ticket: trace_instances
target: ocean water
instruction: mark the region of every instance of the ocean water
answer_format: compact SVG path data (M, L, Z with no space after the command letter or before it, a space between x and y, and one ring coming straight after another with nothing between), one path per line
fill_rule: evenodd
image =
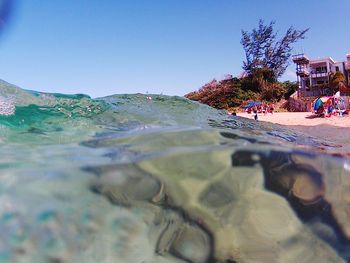
M236 117L183 98L157 95L116 95L95 99L82 95L50 94L24 90L0 81L0 262L53 263L78 262L187 263L238 262L348 262L350 257L350 160L343 154L347 148L320 141L308 135L298 133L276 125Z

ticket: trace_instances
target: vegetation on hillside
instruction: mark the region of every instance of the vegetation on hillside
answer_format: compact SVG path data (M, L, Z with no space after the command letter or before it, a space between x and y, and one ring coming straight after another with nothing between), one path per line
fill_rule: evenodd
M268 102L276 102L284 98L288 98L291 94L295 92L298 86L297 83L288 81L284 82L270 81L266 80L263 73L259 72L239 79L237 78L231 78L218 81L215 79L206 84L197 91L186 94L185 97L208 105L218 109L236 110L235 108L239 107L244 103L248 101L256 100Z
M197 91L192 92L184 96L192 100L198 101L218 109L227 109L236 107L240 105L244 101L251 99L257 98L257 94L255 92L247 90L245 92L242 88L242 83L240 79L236 78L233 78L224 80L221 81L213 80L206 84Z
M281 39L277 40L277 34L274 29L274 22L265 25L263 20L259 20L258 28L248 32L242 30L242 37L241 42L246 55L246 61L243 62L244 76L240 78L227 78L220 81L214 80L206 84L198 90L185 95L186 98L204 103L219 109L229 109L236 108L248 101L255 100L259 100L267 102L277 102L283 98L287 98L296 91L298 87L296 83L288 81L279 83L278 78L285 72L291 53L291 45L299 40L304 38L308 29L302 30L296 30L291 26L286 33Z

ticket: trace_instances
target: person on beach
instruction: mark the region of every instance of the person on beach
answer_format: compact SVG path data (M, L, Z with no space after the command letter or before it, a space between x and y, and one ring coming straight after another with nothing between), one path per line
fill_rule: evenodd
M323 113L324 117L331 117L331 115L333 111L332 101L330 100L328 100L325 104L324 111Z
M255 106L253 111L254 113L254 118L257 122L258 118L258 111L256 106Z
M325 117L331 117L331 116L333 112L333 107L331 103L329 103L327 109L327 116Z

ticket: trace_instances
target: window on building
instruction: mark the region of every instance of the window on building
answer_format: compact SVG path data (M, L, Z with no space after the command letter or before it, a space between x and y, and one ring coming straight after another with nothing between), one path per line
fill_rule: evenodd
M339 70L339 66L336 66L335 69L338 73Z
M326 66L322 66L320 67L316 67L315 71L317 72L315 73L327 73L327 67Z

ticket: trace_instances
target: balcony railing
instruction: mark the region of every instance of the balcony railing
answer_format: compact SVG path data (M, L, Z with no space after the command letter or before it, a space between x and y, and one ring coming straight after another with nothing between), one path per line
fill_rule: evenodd
M309 62L309 58L304 54L295 54L297 55L293 55L292 58L293 62L299 64L297 63L303 64L307 64Z
M321 72L311 71L311 77L314 78L323 77L327 77L328 75L328 73L326 72Z
M296 73L298 73L296 74L302 77L307 76L309 76L310 72L306 69L298 69Z

